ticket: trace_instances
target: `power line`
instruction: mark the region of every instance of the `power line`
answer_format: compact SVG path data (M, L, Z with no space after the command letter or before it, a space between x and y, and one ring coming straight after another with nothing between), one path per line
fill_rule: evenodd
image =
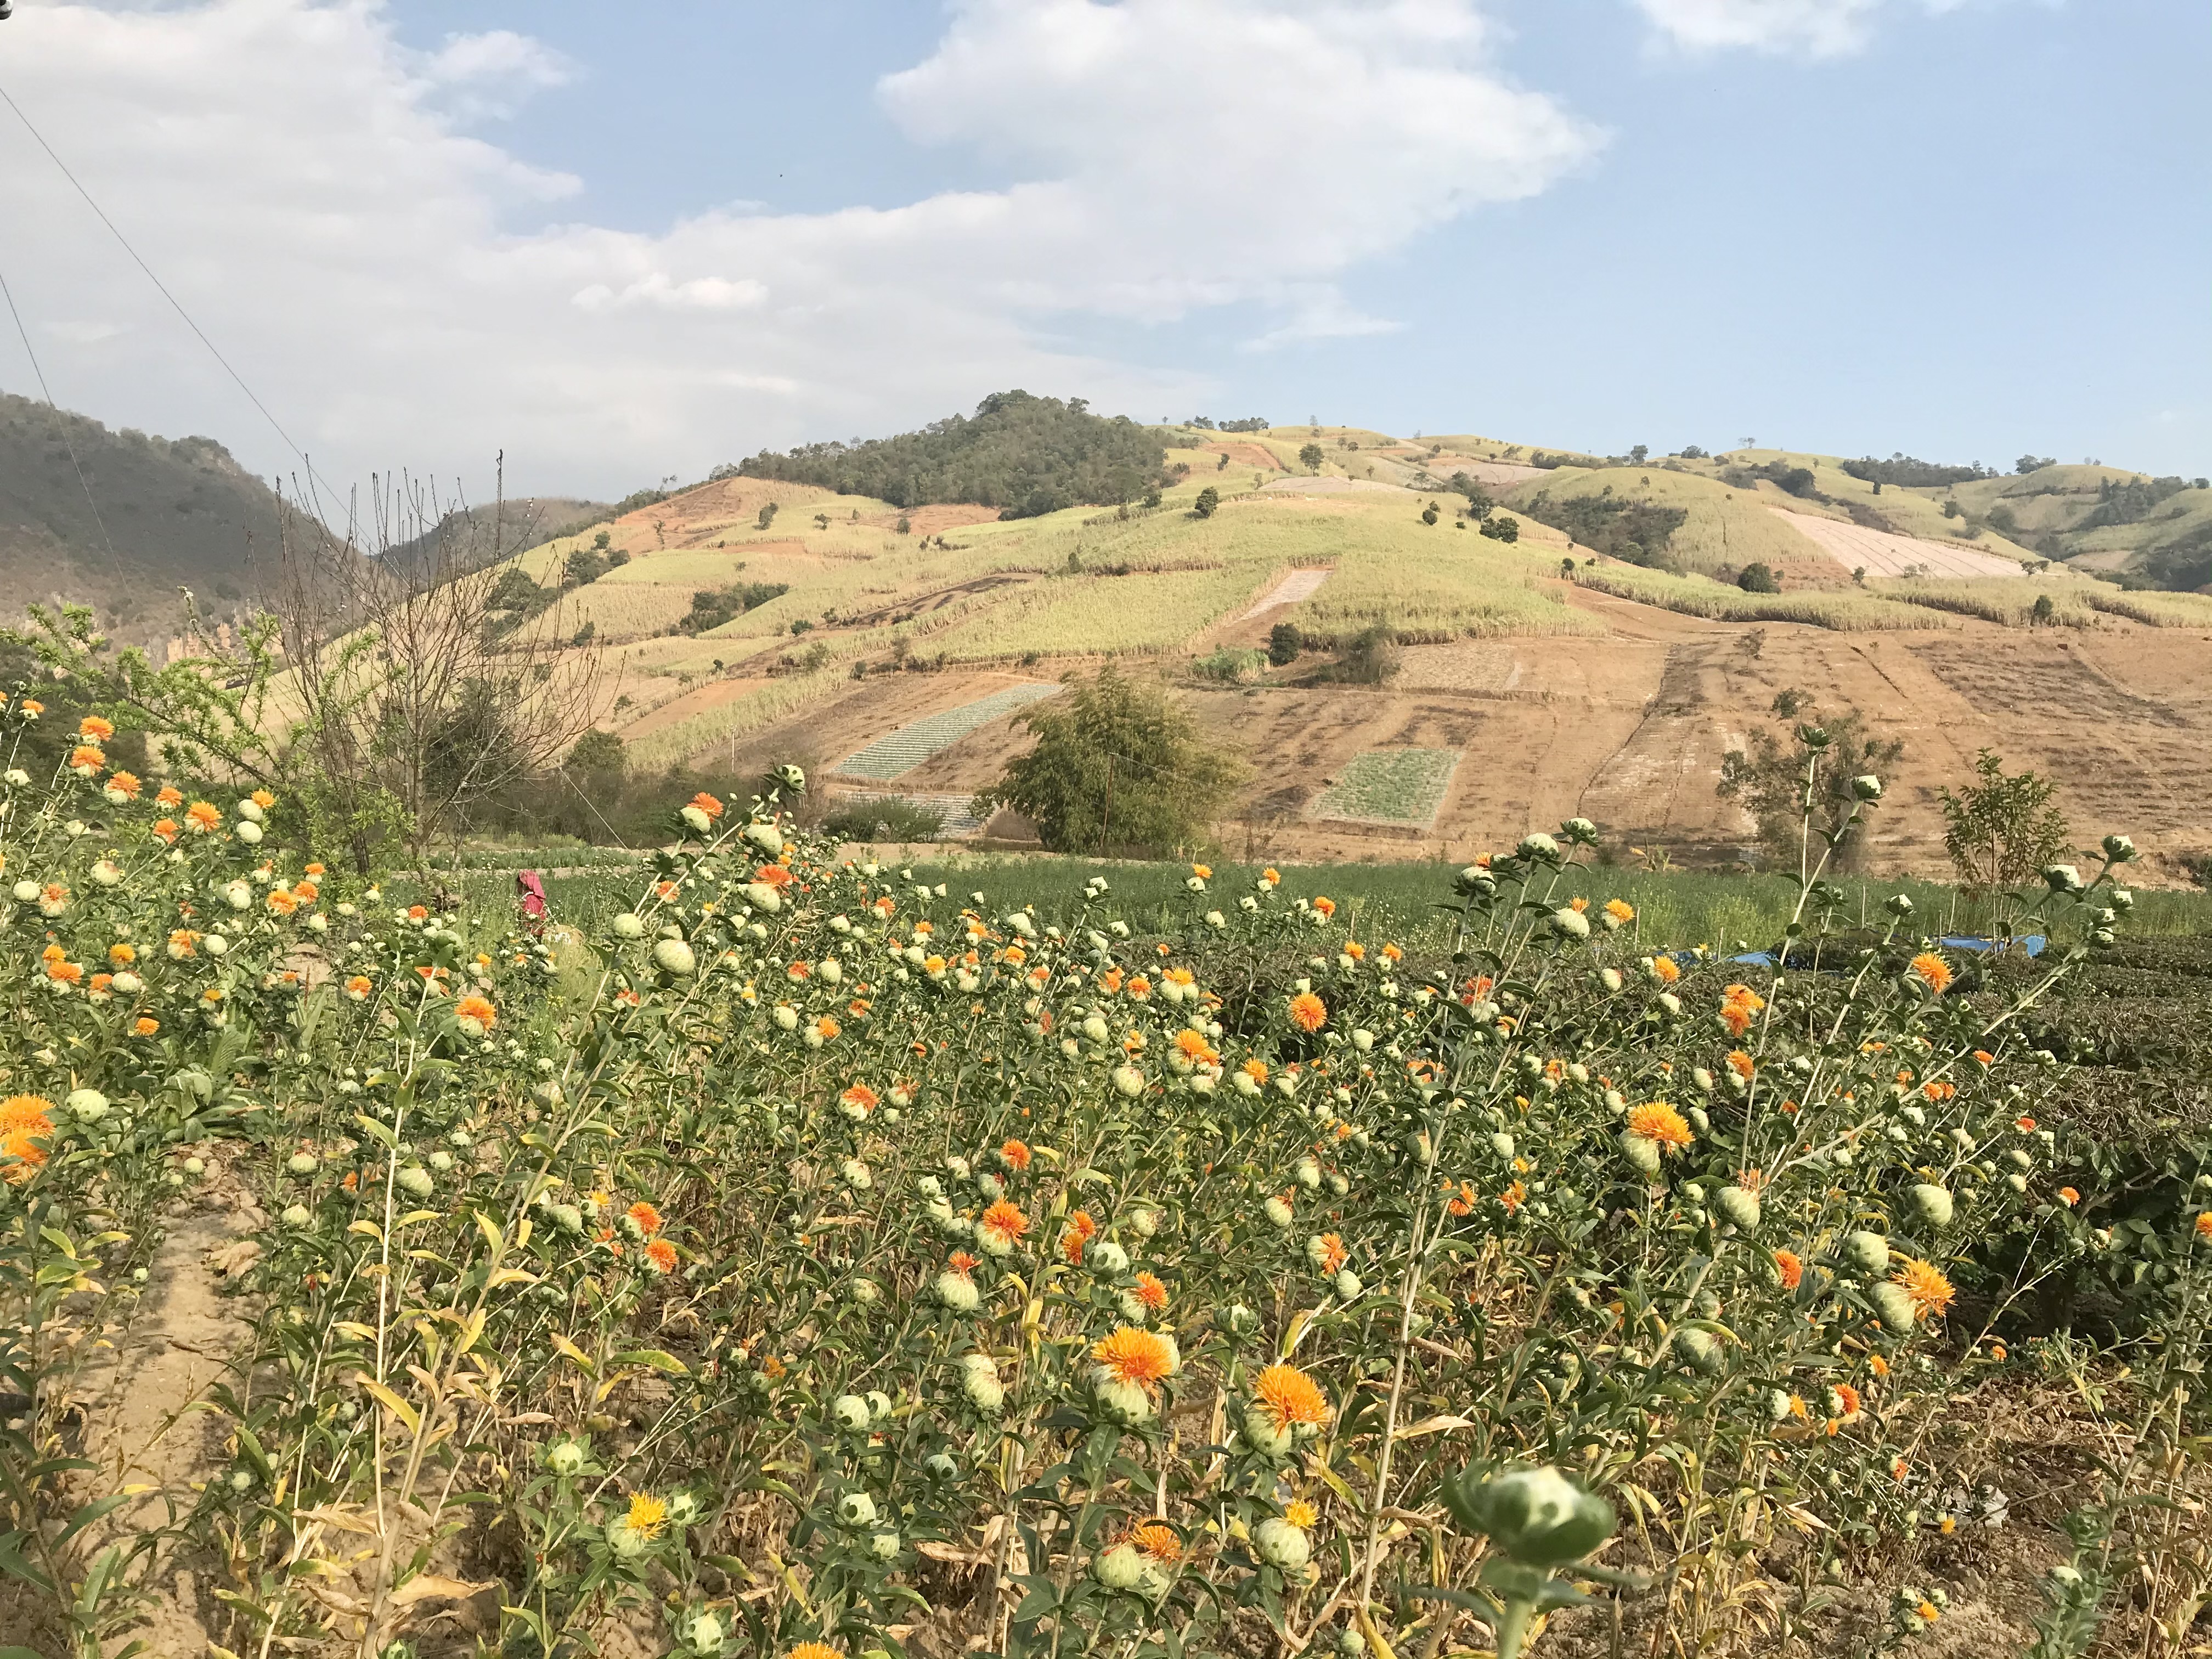
M306 468L311 489L320 481L306 453L140 254L3 87L0 85L0 97L135 263L279 436Z
M47 405L58 416L56 426L106 550L112 574L119 580L125 580L120 561L112 542L68 431L70 416L57 406L3 271L0 271L0 297L3 295Z

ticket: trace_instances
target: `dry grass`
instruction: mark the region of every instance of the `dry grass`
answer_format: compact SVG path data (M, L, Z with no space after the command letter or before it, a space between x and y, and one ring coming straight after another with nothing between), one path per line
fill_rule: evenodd
M1614 596L1713 620L1790 622L1845 631L1913 630L1955 627L1929 609L1858 592L1754 594L1704 578L1679 576L1617 562L1583 568L1576 578L1582 585Z
M2075 628L2096 626L2096 613L2081 583L2063 580L2046 585L2010 578L1982 580L1905 580L1869 583L1869 591L1905 603L1979 618L2008 627L2025 628L2038 625L2034 608L2039 599L2048 596L2052 605L2051 624Z
M2212 595L2123 590L2101 583L2092 583L2081 592L2083 602L2096 611L2126 617L2148 625L2161 627L2212 627Z

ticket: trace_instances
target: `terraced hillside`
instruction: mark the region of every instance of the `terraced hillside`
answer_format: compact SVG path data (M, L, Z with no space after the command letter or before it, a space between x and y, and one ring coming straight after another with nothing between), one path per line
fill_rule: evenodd
M1990 529L1979 501L2007 481L1878 490L1834 459L1776 451L1598 465L1472 434L1405 443L1364 428L1293 428L1231 434L1164 428L1169 481L1156 505L1092 506L1011 520L988 507L944 502L904 508L780 480L731 477L678 494L601 527L627 560L574 593L562 626L586 617L623 672L605 718L642 766L799 758L842 788L956 801L991 782L1025 739L1013 716L1062 677L1110 658L1179 683L1209 728L1247 754L1256 779L1224 836L1299 859L1471 854L1571 813L1596 818L1619 843L1713 865L1743 856L1749 823L1713 790L1723 755L1770 720L1776 695L1793 689L1826 709L1858 708L1908 746L1870 854L1879 866L1935 873L1942 865L1935 798L1985 746L2058 779L2064 807L2081 823L2126 817L2168 879L2212 843L2212 597L2127 592ZM1399 669L1378 686L1333 678L1334 653L1378 624L1398 643ZM522 555L517 565L548 582L599 531ZM1305 641L1297 660L1267 668L1260 653L1284 622ZM1751 592L1735 579L1764 563L1782 591ZM744 592L744 605L701 611L695 596Z

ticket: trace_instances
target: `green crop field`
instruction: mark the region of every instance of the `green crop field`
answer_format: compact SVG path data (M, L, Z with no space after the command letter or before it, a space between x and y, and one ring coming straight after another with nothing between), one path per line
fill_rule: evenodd
M1311 817L1423 826L1431 822L1443 802L1461 756L1457 750L1412 748L1371 750L1359 755L1345 767L1336 782L1322 792L1311 807Z

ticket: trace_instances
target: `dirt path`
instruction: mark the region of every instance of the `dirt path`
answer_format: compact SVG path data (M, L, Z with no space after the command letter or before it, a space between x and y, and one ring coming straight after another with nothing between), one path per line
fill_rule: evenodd
M242 1304L221 1293L221 1268L244 1272L246 1252L258 1250L248 1236L267 1226L267 1218L235 1190L210 1182L198 1206L174 1214L149 1266L148 1294L126 1328L114 1335L113 1359L80 1377L79 1397L89 1423L86 1454L100 1467L87 1479L87 1498L141 1486L148 1489L137 1501L118 1507L88 1541L87 1558L110 1541L167 1527L187 1515L197 1500L193 1483L222 1477L230 1460L225 1427L216 1415L188 1409L228 1375L232 1361L251 1339L252 1328ZM211 1627L221 1628L199 1541L185 1538L164 1549L150 1585L159 1593L149 1610L149 1622L131 1632L154 1659L199 1659L207 1653Z

